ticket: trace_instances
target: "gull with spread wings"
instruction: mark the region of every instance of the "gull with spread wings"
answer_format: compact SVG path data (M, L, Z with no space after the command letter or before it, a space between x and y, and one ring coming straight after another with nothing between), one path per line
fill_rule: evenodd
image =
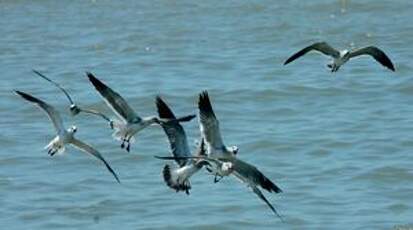
M78 114L82 112L84 113L91 114L98 116L106 120L113 129L113 123L107 116L100 112L95 110L82 108L76 105L76 104L72 98L66 90L59 84L38 71L37 70L33 70L34 73L40 77L51 83L61 90L65 95L69 101L70 105L69 109L72 116L76 116Z
M60 115L54 107L39 99L26 93L19 91L14 92L24 99L30 102L35 104L45 111L49 118L52 122L56 131L57 135L44 149L48 149L48 154L52 156L57 153L63 153L65 150L65 145L70 144L82 151L90 154L97 158L104 163L109 172L114 176L116 180L120 183L120 181L117 175L114 171L99 152L92 147L85 143L75 138L74 135L77 131L77 127L73 126L66 130L64 126L63 121L60 116Z
M179 167L174 169L168 164L165 165L163 169L163 177L166 184L177 192L184 191L189 195L189 191L191 188L190 177L200 170L205 165L210 163L202 159L191 159L185 157L191 157L193 156L189 148L186 134L178 119L177 119L172 111L164 101L158 96L156 99L156 104L158 113L160 120L160 124L164 131L168 139L173 157L156 157L162 159L174 159ZM195 156L204 156L204 143L202 140ZM194 118L196 116L192 115L190 119Z
M209 160L210 164L213 164L217 167L213 167L205 166L215 174L214 182L217 182L217 176L223 177L232 174L242 182L248 185L258 197L265 202L276 215L281 218L269 201L267 200L258 187L260 187L270 192L279 193L283 191L255 167L237 158L236 155L238 151L238 147L234 146L232 147L228 147L224 145L220 132L219 123L213 110L207 91L203 91L199 96L198 106L199 108L200 130L203 138L205 139L207 147L207 157L204 157L205 160Z
M218 159L233 159L238 152L238 147L236 146L227 147L224 143L220 131L219 122L212 108L208 93L206 90L199 95L198 105L199 113L199 121L201 136L205 141L205 144L207 149L206 153L208 157ZM207 166L207 170L215 174L214 182L217 182L225 176L228 176L232 171L232 166L230 162L225 162L219 165L221 167L211 167L213 168Z
M125 148L129 153L130 149L130 143L134 141L134 135L145 128L153 124L159 124L159 120L156 116L145 117L141 118L128 104L125 99L98 79L91 73L87 71L87 75L90 81L103 98L106 103L112 110L116 114L119 120L113 120L113 126L115 130L112 136L117 140L121 141L121 148Z
M350 51L346 50L339 51L332 47L326 42L317 42L301 50L294 54L285 61L284 66L291 62L300 57L313 50L318 51L333 58L332 62L326 66L331 69L331 72L335 72L339 70L340 67L352 58L357 57L363 55L369 55L373 57L379 63L393 71L395 71L394 65L388 56L380 49L374 46L369 46Z

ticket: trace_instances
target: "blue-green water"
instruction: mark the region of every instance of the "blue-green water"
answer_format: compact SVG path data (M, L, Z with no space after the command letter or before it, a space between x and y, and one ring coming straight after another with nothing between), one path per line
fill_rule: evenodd
M413 43L413 3L407 0L387 1L259 1L255 2L227 1L43 1L0 1L0 61L1 65L0 104L0 227L6 229L283 229L391 229L413 223L413 81L412 77ZM192 195L178 194L166 187L161 177L162 162L154 159L152 155L170 154L163 130L158 127L150 127L139 134L130 154L122 151L104 122L83 114L73 118L67 114L66 100L61 92L32 73L31 69L37 69L64 85L79 104L111 113L86 78L84 71L91 71L125 97L141 116L155 114L154 97L160 93L178 115L196 112L197 93L205 89L209 90L226 144L240 146L239 157L255 165L285 191L281 195L264 193L286 220L282 223L247 187L233 178L227 178L214 185L212 176L202 172L192 178ZM27 91L55 105L64 115L66 125L77 124L77 136L99 149L120 176L123 184L118 185L99 162L73 148L68 148L65 155L49 157L43 148L53 136L54 131L49 121L41 111L12 94L13 89ZM287 66L281 65L289 55L307 45L323 39L338 48L345 48L375 45L383 49L394 61L397 70L394 74L367 57L348 63L333 75L325 66L327 58L313 53ZM191 147L200 134L195 121L185 125Z

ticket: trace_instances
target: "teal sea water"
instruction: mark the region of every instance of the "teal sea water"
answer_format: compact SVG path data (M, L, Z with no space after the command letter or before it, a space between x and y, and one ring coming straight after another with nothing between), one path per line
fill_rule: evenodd
M0 225L2 229L361 229L383 229L412 228L413 222L413 61L413 2L408 0L358 1L173 1L112 1L106 0L84 1L5 1L0 1L0 117ZM162 129L154 126L139 133L130 153L121 150L104 121L85 115L69 117L65 96L51 85L33 74L31 69L37 69L67 88L79 105L101 110L113 116L85 76L85 71L90 71L124 96L141 116L155 115L154 97L159 93L179 116L196 112L197 94L205 89L209 90L213 105L220 122L224 140L229 145L238 145L240 158L253 164L285 191L281 194L264 193L284 218L283 223L243 184L231 176L214 185L212 176L203 171L192 178L192 195L177 193L165 186L160 173L164 163L152 156L169 154L169 147ZM96 147L118 173L123 184L117 184L101 163L70 146L64 155L49 157L43 148L55 134L47 117L37 108L12 94L13 88L29 92L55 106L63 115L67 126L74 124L78 126L77 137ZM351 62L332 75L326 67L327 57L312 53L286 66L281 65L288 56L313 42L323 40L338 48L348 48L375 45L383 49L394 62L397 70L394 74L367 56ZM199 136L198 123L194 121L184 125L192 149Z

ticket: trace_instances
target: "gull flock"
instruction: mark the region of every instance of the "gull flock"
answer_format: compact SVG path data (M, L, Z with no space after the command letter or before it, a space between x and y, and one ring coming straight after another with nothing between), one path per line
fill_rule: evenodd
M238 147L225 145L220 129L218 118L214 112L208 91L201 92L198 96L198 116L200 137L196 149L191 150L188 143L187 136L182 124L193 120L197 116L193 114L177 117L165 101L158 95L155 100L157 115L146 117L140 117L121 95L89 72L85 72L90 82L103 99L106 104L116 116L111 118L101 112L77 105L66 89L37 70L32 70L35 74L61 90L68 99L70 115L75 116L82 112L102 118L114 132L112 136L116 140L121 142L120 147L129 153L135 136L149 126L154 125L160 126L164 131L168 141L172 155L168 156L154 156L156 158L167 162L162 170L163 180L167 186L177 192L184 192L189 195L192 186L190 178L203 169L214 177L213 182L217 183L224 177L233 176L250 188L254 194L267 205L276 216L283 220L281 216L263 194L261 188L271 193L282 193L281 188L254 166L238 158ZM99 151L90 145L76 138L77 126L72 126L66 129L59 113L53 106L34 96L20 90L13 91L25 100L37 106L44 111L54 126L56 135L45 147L50 156L65 152L65 147L71 145L86 153L90 154L102 162L117 182L121 183L119 177ZM362 55L371 55L377 62L395 72L394 66L390 59L383 51L376 47L370 46L350 51L346 50L338 51L325 42L317 42L295 53L285 61L285 65L313 50L318 51L333 58L332 62L326 66L333 72L338 71L341 66L352 58ZM168 163L175 161L175 165Z

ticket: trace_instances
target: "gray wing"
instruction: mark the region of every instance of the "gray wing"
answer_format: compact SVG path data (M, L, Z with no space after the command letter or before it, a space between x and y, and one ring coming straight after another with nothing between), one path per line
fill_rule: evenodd
M109 122L111 122L111 119L104 114L98 111L93 110L89 109L87 109L79 108L81 112L87 113L99 116Z
M368 47L361 48L354 51L350 52L350 58L362 55L368 55L372 56L375 60L384 66L388 68L393 71L395 71L394 65L393 64L390 59L383 51L376 47L372 46L368 46Z
M34 73L46 80L53 84L57 87L65 94L71 105L75 104L74 102L66 90L61 86L57 83L53 81L38 71L36 70L32 70Z
M265 189L269 192L272 192L279 193L283 191L269 179L264 175L255 167L239 159L235 159L231 162L233 162L234 171L239 175L239 179L248 184L259 186Z
M82 151L83 151L90 154L94 156L103 162L110 173L114 176L118 183L120 183L120 181L117 175L114 171L110 166L99 152L90 146L83 142L77 139L73 138L71 144Z
M259 189L255 186L251 186L251 188L256 195L268 205L275 215L276 215L282 220L284 219L281 216L276 210L273 206L266 198Z
M101 95L104 99L107 105L123 120L127 122L134 123L138 123L142 120L135 112L119 94L107 86L102 82L95 77L92 73L88 72L87 71L87 75L90 81Z
M174 157L178 157L174 159L181 167L185 165L189 158L183 158L177 159L180 157L188 157L192 156L191 152L190 152L187 140L186 134L183 128L175 118L175 116L171 110L165 102L158 96L156 99L156 103L158 114L161 119L165 119L170 121L160 123L164 131L168 138L171 150Z
M285 65L304 55L310 51L315 50L320 52L326 55L333 56L331 57L337 58L340 56L340 52L332 47L328 44L325 42L317 42L301 50L294 54L285 61L284 64Z
M73 100L69 94L64 88L54 81L53 81L47 77L43 74L36 70L33 70L34 73L46 80L53 84L57 87L65 94L71 105L77 107L77 109L81 111L82 112L96 115L101 117L109 122L111 121L107 116L100 112L93 110L80 108L76 106Z
M28 101L34 103L45 111L52 122L54 126L57 133L60 133L65 131L64 125L62 120L58 112L50 105L45 102L26 93L19 91L15 91L15 93L19 95Z
M216 149L223 148L225 147L222 139L219 126L219 122L216 117L213 110L207 91L203 91L199 96L198 106L199 110L200 128L202 136L208 145L212 146Z
M275 193L281 192L281 189L279 188L267 178L259 171L253 166L247 163L237 159L233 162L234 166L234 170L233 174L240 180L248 185L257 196L268 205L273 212L282 220L282 218L273 206L266 198L258 188L257 186L260 186L270 192L274 191Z

